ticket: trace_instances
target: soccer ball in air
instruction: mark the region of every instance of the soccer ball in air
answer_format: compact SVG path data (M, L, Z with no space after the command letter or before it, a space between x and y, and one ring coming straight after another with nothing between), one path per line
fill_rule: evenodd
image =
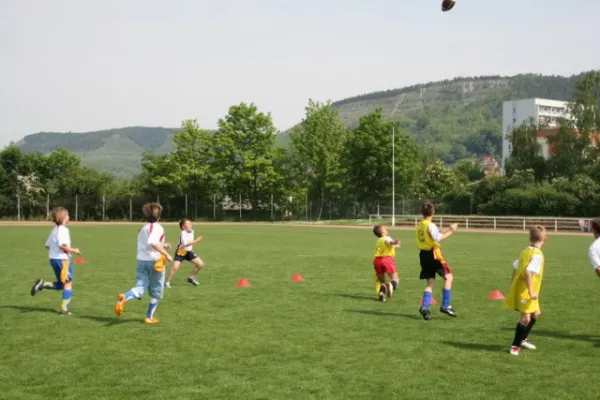
M442 3L441 8L443 12L445 12L449 11L455 6L456 2L456 0L443 0Z

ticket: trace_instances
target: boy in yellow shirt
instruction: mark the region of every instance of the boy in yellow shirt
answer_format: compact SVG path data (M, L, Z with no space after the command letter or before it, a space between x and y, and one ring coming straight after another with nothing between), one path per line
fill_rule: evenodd
M376 225L373 229L373 233L378 239L376 243L374 254L373 265L379 284L379 300L385 303L386 297L390 298L398 285L399 279L395 262L395 249L401 245L400 240L395 240L390 237L386 228L381 225ZM386 275L390 277L391 282L386 282Z
M539 302L539 294L543 277L544 269L544 257L541 248L547 239L546 229L540 225L530 228L529 235L530 245L520 253L519 257L513 264L514 270L510 290L504 301L504 307L515 310L520 312L520 319L516 327L515 336L510 350L510 354L515 355L519 355L521 348L535 350L537 347L528 341L528 336L541 313Z

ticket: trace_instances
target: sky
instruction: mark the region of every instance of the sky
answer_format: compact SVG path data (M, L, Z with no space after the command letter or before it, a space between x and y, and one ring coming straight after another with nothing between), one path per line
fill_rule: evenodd
M333 101L361 94L461 76L512 75L525 72L564 75L600 68L600 45L597 19L600 14L600 3L596 0L458 0L452 12L440 12L440 0L284 0L0 0L0 146L40 131L82 132L131 126L178 127L184 119L197 119L203 128L213 129L233 104L254 102L262 112L270 112L278 129L286 130L301 120L308 100Z

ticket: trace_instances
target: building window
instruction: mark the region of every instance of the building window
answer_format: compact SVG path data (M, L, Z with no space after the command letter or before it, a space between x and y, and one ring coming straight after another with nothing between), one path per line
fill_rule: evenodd
M516 118L513 118L513 123L516 124Z

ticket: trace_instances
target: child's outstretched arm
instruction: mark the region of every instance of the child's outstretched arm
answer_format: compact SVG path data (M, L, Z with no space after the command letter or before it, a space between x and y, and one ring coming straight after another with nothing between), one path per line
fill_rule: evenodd
M79 249L71 247L65 244L61 244L59 247L61 250L67 253L74 253L80 255L81 253Z

